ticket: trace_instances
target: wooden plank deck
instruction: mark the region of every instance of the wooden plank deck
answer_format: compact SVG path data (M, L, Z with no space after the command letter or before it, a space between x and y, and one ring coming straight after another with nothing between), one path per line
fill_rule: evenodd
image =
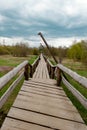
M34 79L49 79L49 76L48 71L46 65L46 61L45 63L44 59L42 55L40 57L40 61L33 76Z
M87 128L79 114L75 107L73 106L71 102L65 94L62 88L57 86L56 85L56 81L49 78L48 72L46 66L46 64L42 56L41 55L41 60L33 76L29 81L24 81L23 85L16 99L7 116L5 120L1 129L2 130L87 130Z

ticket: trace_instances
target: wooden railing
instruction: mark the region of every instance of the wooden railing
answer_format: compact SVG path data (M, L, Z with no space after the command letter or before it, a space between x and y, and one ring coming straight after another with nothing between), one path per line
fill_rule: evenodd
M67 78L66 78L65 74L69 75L69 76L81 85L83 85L81 86L87 88L87 78L86 78L82 76L81 76L75 72L66 67L61 64L57 64L56 66L53 66L48 59L47 60L45 56L45 61L47 62L47 66L49 73L50 77L52 78L56 77L57 81L57 85L59 86L61 82L62 81L64 85L69 89L67 90L70 90L74 96L78 99L81 104L87 109L87 100L77 89L76 90L74 86L69 83Z
M25 61L19 65L12 70L2 77L0 79L0 90L2 90L9 81L20 72L20 73L19 77L15 80L7 90L2 96L0 99L0 108L3 106L7 99L10 95L13 90L17 85L23 77L25 72L26 72L26 69L28 65L28 61ZM25 71L24 69L25 67ZM26 80L26 77L25 78Z
M55 78L55 73L54 73L56 68L56 64L55 66L53 65L52 64L49 60L50 59L45 58L47 57L43 55L44 58L46 63L47 63L47 67L50 78L53 79Z
M29 64L30 70L29 76L32 77L35 71L40 59L40 56L38 56L38 57L34 62L33 64Z
M58 75L62 76L62 81L64 84L72 93L79 101L87 110L87 99L76 89L75 88L75 87L68 82L66 78L66 77L63 76L65 72L67 74L73 79L77 82L84 88L84 87L87 88L87 78L86 78L82 76L81 76L75 72L69 69L61 64L58 64L57 67L60 71L61 73Z
M39 61L39 56L34 62L31 66L28 61L25 61L16 67L12 70L2 77L0 79L0 91L4 88L7 83L15 76L18 74L19 74L18 78L13 82L2 96L1 95L0 102L0 109L2 107L12 92L17 85L23 77L24 76L26 81L27 80L29 79L29 70L30 72L30 73L31 78L37 66ZM29 69L30 66L30 71Z
M49 74L51 79L54 79L55 77L55 72L54 74L56 66L53 66L51 62L47 59L47 66Z

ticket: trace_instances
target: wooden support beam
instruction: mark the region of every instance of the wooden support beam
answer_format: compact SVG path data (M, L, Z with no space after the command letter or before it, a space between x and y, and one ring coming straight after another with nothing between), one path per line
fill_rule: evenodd
M55 62L58 63L57 59L56 59L52 53L52 52L48 44L43 36L41 32L40 32L37 34L41 36L41 37L48 49Z

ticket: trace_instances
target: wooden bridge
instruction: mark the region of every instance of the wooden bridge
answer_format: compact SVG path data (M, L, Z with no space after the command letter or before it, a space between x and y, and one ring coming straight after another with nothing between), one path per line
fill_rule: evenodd
M28 79L30 80L25 80L17 97L8 114L2 126L1 130L87 130L87 128L83 121L78 112L66 95L62 88L63 87L57 86L56 80L50 78L50 77L54 77L54 72L53 74L54 68L47 65L49 64L46 60L46 58L44 61L44 57L41 55L37 66L36 69L37 70L31 69L30 74L33 77ZM4 95L3 97L0 101L0 107L3 105L6 100L7 95L11 92L13 87L12 87L5 97ZM24 67L24 66L28 64L28 62L27 61L22 64L20 69ZM65 71L68 71L61 65L58 66ZM11 73L4 77L5 80L10 75L11 78L12 73ZM25 74L26 76L27 67L25 67ZM35 68L34 64L33 66L30 66L30 68ZM2 80L2 84L5 84L3 83L3 79L1 80L0 78L0 83ZM86 103L82 101L83 105L84 103L86 108ZM63 78L62 80L67 84L65 80ZM0 87L1 89L3 85L1 85ZM81 99L83 99L83 97L80 96ZM50 74L52 76L49 76L49 72ZM72 90L74 91L73 93L77 91ZM68 73L70 72L71 75L71 73L69 70ZM59 77L60 73L58 76ZM48 66L48 70L47 68Z

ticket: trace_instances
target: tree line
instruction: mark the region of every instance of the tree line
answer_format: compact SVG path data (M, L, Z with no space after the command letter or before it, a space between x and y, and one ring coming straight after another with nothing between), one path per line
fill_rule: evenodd
M51 47L50 45L50 48L52 52L53 55L58 57L62 59L65 58L69 58L74 60L75 61L80 61L85 64L87 65L87 41L80 41L82 42L77 42L72 44L71 46L67 48L68 47ZM12 55L18 57L16 56L20 57L24 57L28 55L39 55L41 52L48 56L50 56L50 54L47 48L40 45L38 48L32 47L28 47L30 46L26 43L18 43L15 45L10 46L4 45L0 45L0 55Z
M38 55L39 53L38 52L38 48L34 47L29 47L28 43L24 43L20 42L21 43L18 43L14 45L10 46L11 45L0 45L0 55L11 55L17 57L25 57L29 55Z

